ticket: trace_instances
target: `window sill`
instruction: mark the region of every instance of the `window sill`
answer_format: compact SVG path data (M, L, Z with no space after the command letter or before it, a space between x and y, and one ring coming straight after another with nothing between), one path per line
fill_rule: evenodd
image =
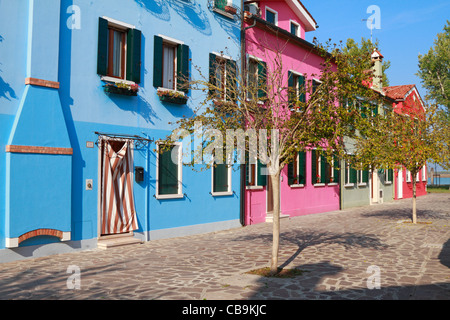
M155 195L155 198L159 200L172 199L179 199L184 198L184 194L175 194L171 195Z
M303 184L293 184L289 186L292 188L301 188L306 186Z
M230 196L234 194L232 191L228 191L230 192L211 192L211 194L213 197L222 196Z
M333 183L328 183L328 186L336 186L339 184L336 182L331 182Z
M349 188L353 188L354 187L354 183L347 183L349 184L345 184L344 187Z
M263 188L263 186L246 186L246 189L249 190L262 190Z
M391 181L387 181L383 184L387 185L391 185L393 183Z
M212 12L213 11L226 17L230 19L234 19L234 15L223 10L216 8L212 8Z
M120 83L124 83L128 85L136 85L136 83L135 82L123 79L116 78L108 76L101 76L101 81L116 83L116 84Z
M366 187L367 185L367 183L358 183L358 185L356 186L361 187Z
M327 185L324 183L317 183L312 185L315 187L322 187Z

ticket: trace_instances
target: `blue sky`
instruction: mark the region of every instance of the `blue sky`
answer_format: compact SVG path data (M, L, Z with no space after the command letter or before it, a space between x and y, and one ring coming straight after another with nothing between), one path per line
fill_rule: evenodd
M418 68L418 55L427 53L432 46L437 34L443 31L443 27L450 18L450 0L389 0L372 1L360 0L301 0L317 22L320 28L306 34L306 40L311 41L316 36L322 44L330 38L336 43L341 40L345 42L347 38L352 38L359 43L362 37L370 38L370 30L362 19L368 19L373 13L367 13L368 6L377 5L380 10L380 29L373 29L373 39L379 39L379 49L386 59L391 61L391 67L386 71L391 85L416 84L423 99L426 93L420 83L420 79L416 75Z

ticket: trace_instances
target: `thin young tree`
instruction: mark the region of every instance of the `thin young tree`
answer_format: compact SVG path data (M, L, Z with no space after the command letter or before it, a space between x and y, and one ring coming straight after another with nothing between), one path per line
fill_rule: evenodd
M198 105L192 117L179 119L176 134L166 138L168 144L181 135L194 135L203 139L195 147L190 165L195 166L199 159L215 159L202 164L208 168L222 161L230 165L236 160L249 165L258 161L266 165L266 172L273 186L273 230L272 253L270 268L272 273L278 273L278 256L280 241L280 178L282 169L294 160L300 151L309 151L313 148L320 150L329 161L346 154L342 137L354 135L351 125L357 120L358 112L353 108L341 103L343 97L357 96L374 99L374 91L362 84L370 81L370 75L361 62L367 57L355 55L350 56L345 54L335 45L316 43L311 52L323 58L321 74L305 75L304 85L293 87L288 72L288 67L283 64L283 47L273 50L266 46L265 63L260 62L240 68L238 64L221 56L211 57L210 66L207 74L200 68L196 68L199 79L184 79L184 83L192 90L200 90L205 93L204 98ZM317 83L312 82L313 77L321 81Z

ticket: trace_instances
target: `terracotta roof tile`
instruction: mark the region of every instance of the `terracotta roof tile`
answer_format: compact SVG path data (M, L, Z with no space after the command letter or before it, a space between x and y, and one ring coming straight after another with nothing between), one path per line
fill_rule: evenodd
M413 88L416 86L414 85L400 85L398 86L384 87L383 90L386 96L387 96L393 99L403 99L408 92Z

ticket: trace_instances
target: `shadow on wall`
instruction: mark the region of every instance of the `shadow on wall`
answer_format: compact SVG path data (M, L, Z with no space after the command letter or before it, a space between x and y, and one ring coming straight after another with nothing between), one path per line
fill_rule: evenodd
M17 99L17 97L14 90L12 88L8 83L4 81L4 80L0 75L0 99L3 98L7 99L7 100L11 101L11 99ZM0 43L4 41L4 39L0 34ZM0 63L0 68L2 64L3 63ZM1 72L2 72L1 68L0 71Z
M154 16L159 19L166 21L170 21L170 16L169 7L173 9L177 13L188 23L194 27L198 31L206 35L211 35L212 33L210 24L203 9L197 0L184 1L182 0L174 0L170 1L162 0L135 0L135 2Z

